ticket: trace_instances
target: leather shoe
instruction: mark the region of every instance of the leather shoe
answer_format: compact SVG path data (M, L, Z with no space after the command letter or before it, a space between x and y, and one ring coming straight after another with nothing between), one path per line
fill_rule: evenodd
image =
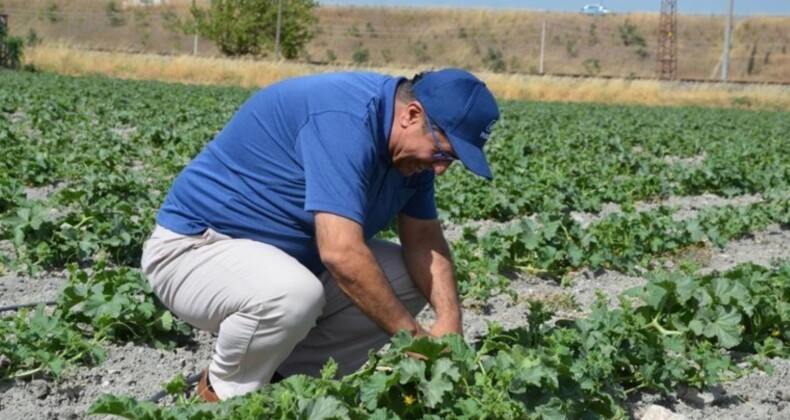
M208 373L208 369L205 369L203 372L197 388L197 396L206 402L213 403L220 401L220 399L214 391L210 383Z

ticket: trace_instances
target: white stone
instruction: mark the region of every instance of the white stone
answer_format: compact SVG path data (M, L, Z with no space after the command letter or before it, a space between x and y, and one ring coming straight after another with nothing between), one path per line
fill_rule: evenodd
M661 406L655 405L650 405L640 419L641 420L685 420L685 417L679 414L675 413L668 409Z

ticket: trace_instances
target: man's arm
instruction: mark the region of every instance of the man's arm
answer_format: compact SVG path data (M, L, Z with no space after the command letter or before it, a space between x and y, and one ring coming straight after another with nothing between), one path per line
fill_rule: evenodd
M352 220L329 213L317 212L315 216L316 234L321 260L336 280L339 287L359 309L391 336L404 328L415 336L428 335L397 297L376 260L374 255L365 242L362 226Z
M436 322L430 331L431 335L438 336L448 333L455 333L462 334L462 318L451 254L449 247L444 237L438 220L423 220L414 218L401 214L398 218L398 229L406 265L412 279L432 305L437 316Z

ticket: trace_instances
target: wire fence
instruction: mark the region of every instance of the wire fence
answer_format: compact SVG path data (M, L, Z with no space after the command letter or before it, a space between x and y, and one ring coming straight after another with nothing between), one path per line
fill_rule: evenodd
M454 65L497 72L571 74L623 77L655 77L658 48L658 15L653 19L636 16L583 17L573 14L558 14L511 20L505 23L489 24L471 20L443 21L435 16L414 16L390 22L371 13L367 20L354 16L320 20L316 28L316 35L307 45L300 59L317 64L350 64L362 66L431 66ZM213 42L184 34L178 29L176 16L165 8L144 8L90 11L44 8L37 10L16 8L4 10L14 20L17 33L23 35L29 45L45 40L65 39L90 48L142 51L166 54L220 55ZM757 20L746 18L737 22L729 61L732 79L790 83L790 26L786 20ZM708 79L717 77L723 51L723 18L695 17L696 21L685 26L683 16L679 18L678 60L679 78Z

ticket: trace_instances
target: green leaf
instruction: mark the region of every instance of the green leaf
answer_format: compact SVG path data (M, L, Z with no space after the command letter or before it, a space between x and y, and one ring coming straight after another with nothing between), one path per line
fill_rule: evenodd
M329 419L343 419L348 418L349 414L348 410L342 403L342 402L333 397L323 396L308 402L306 409L306 418L318 420Z
M381 395L387 392L390 386L391 377L385 373L379 372L374 372L367 381L364 382L360 388L360 399L365 407L369 410L373 410L378 405L378 401Z
M739 344L741 340L741 316L734 307L727 310L721 306L717 306L714 310L707 308L703 308L695 315L695 319L691 322L689 326L696 334L701 334L709 338L716 337L719 341L720 345L726 348L731 348Z
M178 373L172 380L164 385L164 390L170 395L176 395L185 393L189 389L189 385L186 380L186 379L182 373Z
M164 311L161 316L160 320L160 324L163 330L167 331L171 331L173 328L173 318L172 314L168 311Z
M425 379L425 372L426 366L424 362L410 357L406 357L398 364L397 369L400 374L400 383L405 384L412 381L418 382Z
M453 366L452 362L448 359L438 359L431 369L431 379L420 383L418 387L423 398L424 403L426 407L433 408L437 406L442 400L443 396L454 389L453 381L458 380L460 375L457 367Z

